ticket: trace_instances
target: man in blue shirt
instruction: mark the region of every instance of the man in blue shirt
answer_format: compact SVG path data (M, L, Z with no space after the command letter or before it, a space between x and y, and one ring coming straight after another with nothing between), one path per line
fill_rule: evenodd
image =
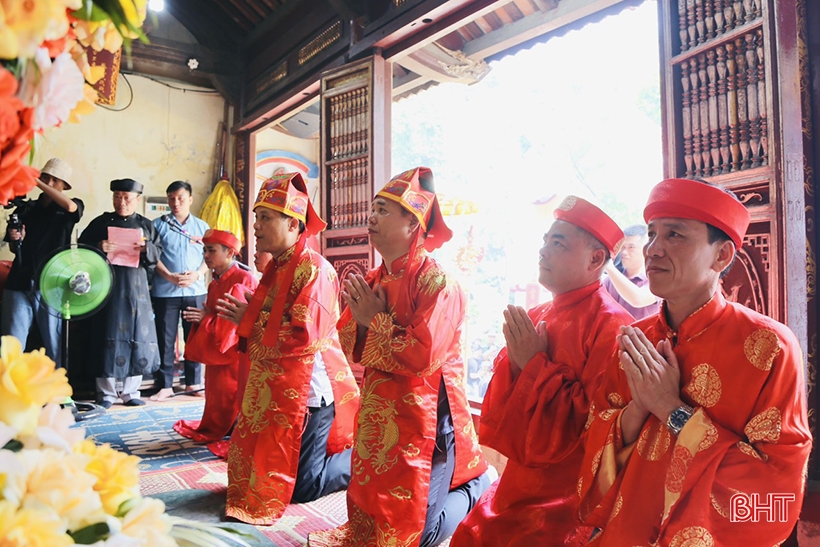
M160 353L160 368L155 374L155 387L159 390L150 400L163 401L173 396L173 382L177 333L182 312L188 308L203 308L207 293L204 277L208 269L203 260L202 237L209 228L208 224L189 213L193 201L191 184L183 181L175 181L168 186L166 193L171 213L154 220L154 225L161 239L163 249L154 277L151 291ZM202 364L185 359L184 366L185 389L192 394L202 395L200 388L202 373ZM186 340L190 331L191 323L183 319L183 330Z

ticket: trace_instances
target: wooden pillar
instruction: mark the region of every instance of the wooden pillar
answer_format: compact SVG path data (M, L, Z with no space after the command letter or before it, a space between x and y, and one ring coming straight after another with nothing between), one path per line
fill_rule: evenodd
M247 245L243 248L242 261L249 265L255 251L255 243L252 230L253 220L252 204L255 197L255 169L256 143L253 134L249 131L244 131L235 135L234 162L234 179L233 183L240 206Z

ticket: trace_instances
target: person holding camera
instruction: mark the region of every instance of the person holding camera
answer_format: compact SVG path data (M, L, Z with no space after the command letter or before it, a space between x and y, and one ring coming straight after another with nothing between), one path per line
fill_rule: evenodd
M0 330L2 334L16 336L25 348L32 324L36 321L45 347L46 354L58 364L62 365L62 352L61 341L62 320L38 297L36 276L39 268L53 252L70 243L72 231L83 215L84 203L79 198L68 198L63 192L72 188L69 182L73 170L68 163L58 158L52 158L47 161L36 184L42 192L38 199L21 201L10 217L4 237L15 257L4 288L0 318Z

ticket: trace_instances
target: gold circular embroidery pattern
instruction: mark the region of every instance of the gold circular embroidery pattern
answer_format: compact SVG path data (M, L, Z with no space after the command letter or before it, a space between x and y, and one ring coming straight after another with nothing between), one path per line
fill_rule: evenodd
M699 526L692 526L680 530L673 538L670 547L715 547L714 539L706 528Z
M601 411L598 416L603 420L605 421L609 421L617 414L618 410L619 409L615 409L612 408Z
M704 451L713 445L717 441L718 437L718 431L714 424L710 423L704 435L699 444L698 448L698 452Z
M619 408L625 408L625 403L624 399L620 394L616 392L609 393L607 397L608 402L614 407Z
M603 447L597 451L594 456L591 463L591 470L593 475L597 474L598 469L602 457Z
M755 458L759 460L764 460L758 452L749 444L742 441L738 441L737 445L741 452L747 455Z
M722 392L722 385L720 377L717 371L710 364L703 363L693 368L691 380L683 389L698 405L709 408L715 405L720 399Z
M775 443L779 441L781 433L782 424L781 413L776 407L770 407L751 419L744 429L744 431L750 443L761 442L766 442Z
M757 368L764 371L770 370L775 358L781 350L780 344L776 334L772 330L766 329L760 329L751 334L746 340L744 344L744 348L745 354L749 361Z
M715 510L718 514L725 518L729 519L729 510L723 505L718 501L714 494L710 494L711 505Z
M666 490L672 493L678 493L682 492L684 479L687 471L694 457L689 450L682 446L676 446L673 452L673 456L668 469L666 477L665 486Z
M665 424L660 424L659 422L651 425L650 427L643 429L638 440L637 448L639 455L649 461L657 461L665 454L669 447L671 439L670 434Z
M594 420L595 414L595 403L593 402L590 407L587 420L584 427L584 430L588 430Z
M622 507L623 503L623 495L619 492L613 507L612 511L608 520L610 522L618 515Z
M574 196L568 196L558 205L557 209L564 211L569 211L575 206L577 202L577 198Z

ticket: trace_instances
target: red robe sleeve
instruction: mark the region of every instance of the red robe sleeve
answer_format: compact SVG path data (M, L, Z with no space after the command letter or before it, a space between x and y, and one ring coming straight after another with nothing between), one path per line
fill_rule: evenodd
M573 363L555 361L543 352L536 354L519 373L508 359L506 349L502 349L495 361L495 371L484 398L479 435L481 443L495 449L521 465L543 466L562 461L581 446L581 434L588 415L590 401L602 379L604 369L615 349L615 335L619 327L627 321L626 317L610 316L597 324L592 332L588 355L578 354ZM542 319L531 309L529 313L535 324ZM561 344L561 339L549 338L551 344Z
M212 366L233 364L236 360L235 351L238 345L237 325L218 316L215 309L206 309L206 313L200 322L193 324L186 344L186 358L193 361L197 361ZM240 282L233 284L225 294L229 294L245 302L245 292L254 290L258 283L253 276L249 275L242 278ZM213 305L209 297L209 304ZM221 294L216 298L222 298Z
M306 254L299 265L292 292L297 292L292 305L285 308L279 334L279 343L273 350L280 354L282 366L287 369L286 360L313 356L319 351L323 350L330 342L335 324L336 313L334 308L338 291L338 279L333 272L322 271Z
M422 377L432 375L441 367L450 351L459 328L459 320L463 316L464 298L459 286L441 276L426 276L426 285L422 287L416 300L416 307L407 327L397 324L390 313L381 312L376 315L369 326L361 356L361 364L382 371L400 375Z

